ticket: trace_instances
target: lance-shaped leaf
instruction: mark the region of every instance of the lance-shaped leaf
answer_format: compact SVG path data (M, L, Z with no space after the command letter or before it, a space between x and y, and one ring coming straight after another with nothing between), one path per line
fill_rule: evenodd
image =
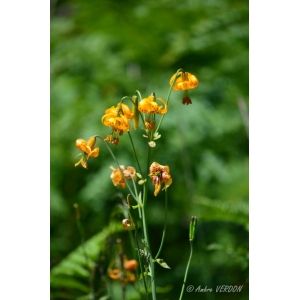
M156 262L162 266L162 267L167 269L171 269L163 259L158 258L153 261Z

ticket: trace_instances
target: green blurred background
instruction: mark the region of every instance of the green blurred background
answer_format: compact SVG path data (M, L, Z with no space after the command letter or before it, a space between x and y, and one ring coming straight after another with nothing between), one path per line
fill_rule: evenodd
M167 98L170 78L180 67L199 78L199 87L188 92L194 104L187 106L181 104L182 92L172 91L168 113L165 117L161 131L162 137L157 143L152 160L170 166L173 182L169 190L169 204L166 242L161 255L172 269L167 270L157 266L157 283L164 293L158 294L158 299L178 299L189 254L188 229L190 216L198 216L197 232L187 285L214 288L212 293L184 293L184 299L249 299L248 265L249 234L248 230L249 162L248 117L249 73L248 39L249 1L224 0L148 1L57 0L51 2L51 232L51 299L88 299L89 281L86 274L74 265L68 269L69 254L80 246L81 238L76 221L73 204L78 203L80 209L82 226L85 239L93 239L113 220L122 220L122 215L111 215L128 191L115 189L110 179L112 158L102 144L99 158L89 160L89 170L73 166L78 160L75 142L77 138L88 139L91 135L98 134L105 137L111 129L102 125L100 120L106 109L118 103L123 96L131 96L138 89L144 98L154 91L158 97ZM164 213L164 201L163 192L154 198L150 186L151 196L148 203L149 229L152 248L156 252L159 246L163 227ZM120 232L107 236L105 248L95 250L95 271L94 284L101 286L111 254L107 249L113 249L116 238L121 238L129 257L131 252L128 242L128 233ZM119 145L112 148L121 164L134 165L129 139L124 134ZM139 157L146 156L146 147L142 129L132 132ZM244 285L241 293L215 293L217 285ZM139 299L136 293L129 291L127 299ZM114 294L119 289L105 278ZM122 299L115 295L109 299ZM98 299L106 294L99 292Z

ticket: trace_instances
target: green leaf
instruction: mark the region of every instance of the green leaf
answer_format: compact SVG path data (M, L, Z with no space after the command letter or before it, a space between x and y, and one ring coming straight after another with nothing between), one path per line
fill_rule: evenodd
M86 294L90 292L89 281L91 272L94 266L94 262L99 256L105 245L105 241L110 235L120 231L124 231L124 228L120 224L110 223L110 225L106 227L100 232L88 240L84 244L84 251L81 245L74 250L70 254L54 267L50 270L50 280L51 294L54 295L61 290L67 289ZM67 296L60 299L69 299Z
M167 269L171 269L166 263L163 259L158 258L154 260L156 262L162 266L162 267Z

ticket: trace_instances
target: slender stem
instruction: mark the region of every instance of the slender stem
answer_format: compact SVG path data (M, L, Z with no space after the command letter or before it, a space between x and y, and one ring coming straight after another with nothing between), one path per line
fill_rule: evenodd
M193 241L190 241L190 248L191 246L190 254L188 262L186 269L186 270L185 274L182 288L179 300L183 299L182 298L185 287L186 281L187 276L190 264L191 259L192 257L193 251L193 247L192 245Z
M145 208L145 207L143 204L142 211L142 220L143 224L144 236L147 246L150 256L150 265L151 281L152 299L155 300L156 300L156 291L155 272L155 265L153 261L152 256L151 250L149 242L148 231L146 219Z
M131 100L132 99L128 96L124 96L121 100L121 102L122 104L124 100L127 99Z
M129 210L129 213L133 220L135 224L135 229L134 227L135 233L135 241L136 247L138 254L139 265L142 276L145 289L147 298L148 300L148 295L149 297L147 286L145 277L144 272L143 266L139 249L139 245L137 237L137 221L133 212L131 214ZM131 208L128 209L131 210Z
M169 189L166 189L165 192L165 213L164 224L164 228L161 242L160 247L156 256L155 255L155 259L157 259L161 251L163 246L166 233L167 216L168 200L167 190Z
M149 296L148 291L148 290L145 277L144 271L142 263L141 258L139 251L139 245L137 237L137 231L136 229L135 235L135 239L138 252L138 257L139 261L140 269L142 276L145 289L147 298L147 300Z
M133 185L135 193L136 198L138 198L138 193L136 187L134 176L131 174L129 174L131 178Z
M135 157L138 165L139 171L142 175L142 171L138 160L136 152L132 138L130 133L128 130L128 134L130 138L130 139L134 154Z
M148 191L147 186L148 188L148 184L146 183L143 190L144 191L143 196L142 217L143 229L145 241L147 245L150 256L150 266L151 280L152 300L156 300L156 289L155 270L155 265L154 263L150 245L148 234L147 220L146 215L146 211L145 213L147 203ZM146 174L148 173L150 164L150 161L151 147L148 146L147 165Z
M141 101L142 99L142 97L139 91L137 90L136 89L135 94L137 94L139 97Z
M173 86L177 76L180 71L183 71L183 69L179 68L181 69L178 69L174 78L171 86L169 90L166 103L167 103L168 106L168 104L170 99L170 95L172 90L172 86ZM156 129L155 133L157 133L160 127L162 122L165 115L162 115L162 116L158 125Z
M124 175L123 174L122 169L121 169L119 164L115 156L110 148L101 136L97 135L93 136L96 138L97 137L101 139L102 140L109 151L112 157L115 161L122 176L126 183L126 185L128 188L131 194L137 202L138 204L138 200L137 196L139 195L135 195L129 185L128 181Z

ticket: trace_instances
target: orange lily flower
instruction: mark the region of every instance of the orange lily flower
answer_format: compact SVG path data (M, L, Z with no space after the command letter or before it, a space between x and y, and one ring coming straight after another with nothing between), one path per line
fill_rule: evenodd
M84 154L84 155L75 165L76 168L80 163L84 168L88 169L87 168L87 164L85 160L85 157L87 161L89 157L93 157L94 158L98 157L100 149L99 147L95 148L94 148L96 140L96 138L91 136L87 142L85 140L81 139L77 139L75 144L77 148L81 150Z
M165 183L165 185L163 189L161 190L167 189L172 183L172 178L170 174L170 170L168 166L163 166L156 162L153 162L150 167L150 172L149 177L152 178L152 182L155 187L154 195L157 196L158 192L159 193L161 186L162 183Z
M135 181L136 179L136 171L134 167L129 166L125 169L126 168L122 165L120 165L121 170L119 169L114 169L112 166L110 167L113 171L110 176L114 186L124 188L126 187L126 183L124 178L125 177L126 179L130 180L133 178ZM121 172L122 169L122 173ZM123 173L123 175L121 174ZM123 176L124 175L124 177Z
M108 136L105 140L113 144L117 145L119 140L119 138L115 136L122 135L124 131L129 131L130 127L128 120L133 119L134 115L126 104L120 103L116 106L117 107L113 106L105 111L105 115L101 118L102 123L106 126L112 127L113 131L111 135L108 135Z
M182 102L184 104L192 104L192 102L188 94L187 90L195 88L198 86L198 80L195 76L190 73L186 72L178 72L176 81L175 79L176 73L171 77L170 82L170 86L171 86L173 90L183 90L184 92L184 96ZM173 82L173 80L174 81L174 85Z
M154 93L153 93L147 98L145 98L140 101L138 105L138 110L144 113L148 114L152 113L159 114L164 114L168 111L168 107L165 101L161 98L156 98ZM164 107L163 106L159 106L156 100L157 100L163 103Z
M129 120L133 118L133 114L127 105L122 103L120 103L115 107L113 106L105 111L105 115L103 116L101 120L104 125L112 127L117 130L127 131L130 129L130 125L128 121Z

